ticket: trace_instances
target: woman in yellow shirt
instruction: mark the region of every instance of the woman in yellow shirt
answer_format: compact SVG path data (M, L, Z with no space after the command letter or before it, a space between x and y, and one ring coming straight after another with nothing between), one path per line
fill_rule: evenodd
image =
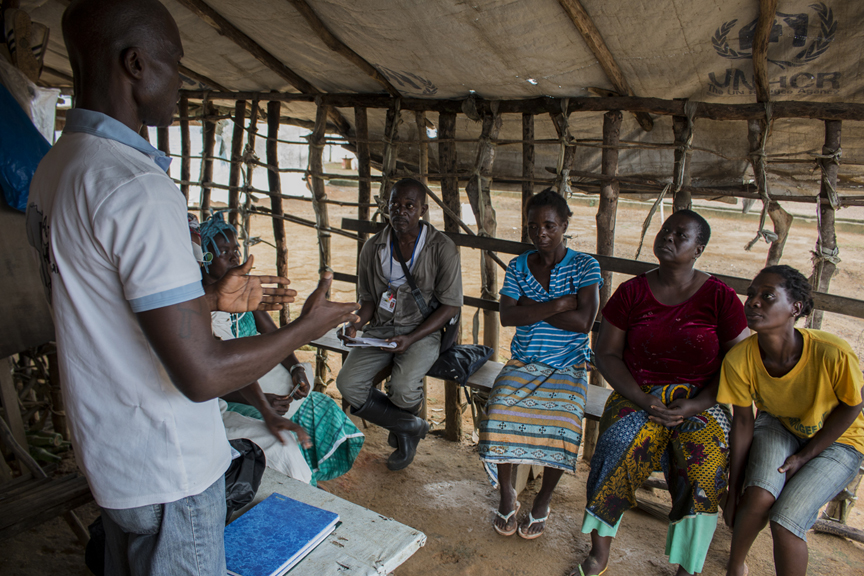
M763 269L748 288L745 309L748 325L756 333L733 348L724 359L717 400L733 404L729 491L723 519L734 528L727 576L746 575L745 557L758 534L770 520L774 546L775 571L780 576L806 575L808 556L806 533L816 520L819 509L851 481L864 458L864 416L862 412L862 371L857 357L847 342L824 331L794 328L796 320L813 309L810 285L800 272L782 264ZM759 412L755 420L752 407L754 401Z

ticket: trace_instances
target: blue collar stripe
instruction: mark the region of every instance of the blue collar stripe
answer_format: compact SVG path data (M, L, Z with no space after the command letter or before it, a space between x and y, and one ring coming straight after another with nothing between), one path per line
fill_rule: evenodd
M172 159L154 147L145 139L125 125L117 120L100 112L85 109L75 108L67 112L64 132L78 132L113 140L133 148L152 158L161 169L167 172Z

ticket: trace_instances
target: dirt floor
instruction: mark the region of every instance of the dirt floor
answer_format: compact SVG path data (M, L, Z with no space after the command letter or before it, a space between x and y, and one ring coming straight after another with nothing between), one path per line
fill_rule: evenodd
M389 452L384 431L373 426L365 430L368 439L353 469L345 476L323 484L326 490L425 532L427 544L396 571L397 576L472 575L565 575L588 554L589 537L580 533L588 468L583 462L576 474L564 476L553 499L551 517L544 537L533 541L498 536L490 527L498 496L486 478L472 441L470 411L463 416L464 439L458 444L443 440L443 384L433 380L430 385L429 415L434 424L432 436L421 444L414 464L400 473L388 472L384 463ZM89 574L83 564L83 551L64 522L58 518L0 544L0 575L33 576L40 574ZM712 239L699 265L705 271L750 278L763 266L767 248L763 242L748 253L742 248L755 235L759 214L740 215L740 208L714 203L697 207L713 226ZM609 575L675 574L664 555L666 523L635 510L626 514L611 554ZM831 293L860 298L864 277L864 209L846 209L839 216L857 221L838 224L838 241L842 262L831 286ZM809 533L810 575L850 576L864 574L864 546L835 536ZM300 295L290 312L298 315L303 298L314 288L319 253L312 230L286 223L289 235L289 266L294 287ZM783 261L810 275L810 252L817 241L813 205L799 205L793 212L796 216ZM615 256L633 258L649 203L622 201L619 207ZM571 199L570 248L594 251L596 201L582 197ZM517 240L520 234L519 195L501 192L493 197L498 216L498 237ZM827 314L822 328L848 339L860 357L864 351L864 321ZM770 532L763 531L750 553L749 564L752 576L774 575ZM703 574L722 574L729 548L731 531L720 525L715 536ZM354 273L357 244L348 238L333 236L333 270ZM479 252L463 248L462 259L465 295L479 296ZM273 248L262 243L252 247L258 272L273 273L275 257ZM315 218L309 202L286 201L285 211L311 220ZM270 220L255 216L251 234L272 243ZM329 205L330 221L338 226L342 217L356 218L356 209ZM327 187L332 199L356 201L356 187ZM640 260L652 261L651 241L659 226L659 213L649 230ZM334 283L333 299L354 299L354 285ZM848 525L864 529L864 507L853 509ZM510 331L502 331L498 358L509 358ZM471 341L471 308L464 309L463 340ZM92 504L78 510L86 526L95 517L98 509ZM536 481L519 497L526 509L540 485ZM667 504L668 494L643 492L644 498ZM432 222L443 229L441 209L432 206ZM339 371L340 360L331 355L329 380ZM300 351L301 360L313 360L313 351ZM615 274L615 285L627 277ZM334 384L327 391L338 398Z

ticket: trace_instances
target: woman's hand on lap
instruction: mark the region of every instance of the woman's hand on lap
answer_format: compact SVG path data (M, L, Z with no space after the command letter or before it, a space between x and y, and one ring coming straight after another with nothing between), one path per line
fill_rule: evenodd
M657 410L659 417L649 417L653 421L668 427L673 427L681 424L685 420L702 412L700 405L692 399L675 399L667 406L658 406Z

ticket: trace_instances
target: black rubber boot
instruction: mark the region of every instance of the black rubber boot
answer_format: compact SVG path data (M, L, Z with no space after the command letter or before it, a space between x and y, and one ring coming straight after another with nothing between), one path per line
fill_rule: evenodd
M352 413L357 416L391 431L397 437L398 447L388 459L387 468L395 471L403 469L412 463L420 440L424 438L429 428L428 422L407 411L395 406L384 393L376 389L372 389L366 403L358 409L352 408Z
M388 435L388 445L397 450L399 446L396 434L391 431ZM419 403L415 406L406 410L417 416L419 416L425 401L425 399Z

